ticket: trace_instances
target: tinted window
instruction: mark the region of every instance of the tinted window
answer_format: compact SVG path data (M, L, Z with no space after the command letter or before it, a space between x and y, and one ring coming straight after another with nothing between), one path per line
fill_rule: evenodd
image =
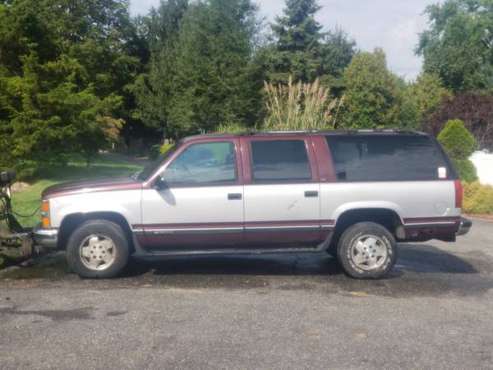
M280 141L273 140L271 141L252 141L252 168L254 180L259 181L311 180L311 171L304 141L300 140Z
M446 172L450 171L439 148L427 136L405 135L388 135L370 136L358 135L356 136L328 136L327 140L332 153L338 180L343 181L402 181L425 180L436 180L443 177L444 173L439 176L439 167L447 168Z
M228 183L236 180L235 152L233 143L227 142L217 142L213 143L195 144L189 147L174 160L167 168L162 179L171 185L199 185Z
M141 180L146 180L155 172L162 166L163 162L173 154L179 146L179 142L178 144L176 144L165 153L160 155L157 159L152 162L147 166L140 172L138 174L138 179Z

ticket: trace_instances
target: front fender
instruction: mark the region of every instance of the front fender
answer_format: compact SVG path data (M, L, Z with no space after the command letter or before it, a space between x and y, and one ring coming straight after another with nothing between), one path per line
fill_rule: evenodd
M85 215L92 213L112 213L121 215L126 220L129 225L137 224L141 224L141 191L120 191L116 192L106 192L76 195L50 199L50 211L51 223L53 228L58 228L66 217L70 215L77 214Z

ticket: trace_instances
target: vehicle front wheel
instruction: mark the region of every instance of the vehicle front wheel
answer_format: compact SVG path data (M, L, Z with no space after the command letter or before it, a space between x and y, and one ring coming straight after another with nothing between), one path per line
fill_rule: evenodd
M111 278L116 276L124 269L128 262L129 256L129 246L128 241L122 229L118 224L105 220L90 220L85 222L74 231L70 237L67 244L67 260L71 269L81 277L86 278Z
M397 244L393 235L384 226L371 222L362 222L351 226L343 233L338 243L337 252L338 259L345 272L353 278L362 279L374 279L383 277L394 267L397 257Z

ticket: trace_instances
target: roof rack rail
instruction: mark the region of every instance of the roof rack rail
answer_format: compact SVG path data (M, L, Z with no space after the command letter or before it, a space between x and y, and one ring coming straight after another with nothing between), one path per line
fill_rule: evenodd
M306 134L347 135L370 134L397 134L420 135L428 135L425 133L420 131L407 129L393 129L384 128L380 129L365 129L333 130L288 130L284 131L280 130L275 130L265 131L253 129L246 129L242 132L220 133L214 133L193 135L185 138L187 141L193 138L208 136L206 137L239 136L271 135L286 135Z

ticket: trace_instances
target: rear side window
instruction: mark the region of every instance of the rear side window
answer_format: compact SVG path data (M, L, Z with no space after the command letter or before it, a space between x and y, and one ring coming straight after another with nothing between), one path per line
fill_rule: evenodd
M413 135L385 135L373 136L369 135L341 136L326 136L332 154L338 181L423 181L444 179L453 176L441 150L429 137Z
M258 182L281 181L296 181L311 180L312 176L308 157L304 140L271 140L267 141L251 141L252 157L252 167L253 179Z

